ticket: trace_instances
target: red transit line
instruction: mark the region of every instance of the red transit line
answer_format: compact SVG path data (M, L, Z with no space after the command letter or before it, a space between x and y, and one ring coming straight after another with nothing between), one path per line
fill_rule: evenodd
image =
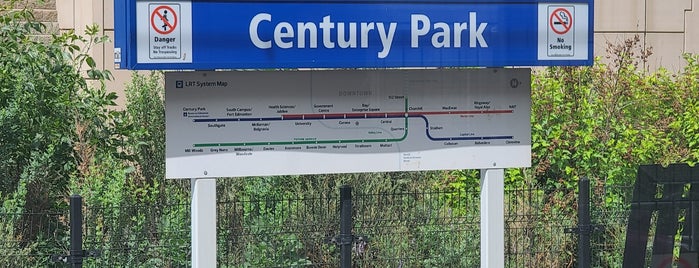
M382 112L374 113L349 113L341 114L343 113L321 114L288 114L282 115L282 120L300 120L305 119L309 120L320 119L331 119L354 118L392 118L408 116L410 117L434 115L454 115L475 114L473 115L482 114L504 114L513 113L513 110L471 110L469 111L452 111L418 112L394 112L380 113Z

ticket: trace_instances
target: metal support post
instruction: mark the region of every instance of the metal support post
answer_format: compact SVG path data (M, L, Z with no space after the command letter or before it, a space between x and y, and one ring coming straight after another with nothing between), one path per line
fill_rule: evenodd
M58 254L53 254L49 256L49 261L53 263L60 263L69 264L74 268L82 268L83 258L100 257L101 253L99 250L82 250L83 228L82 199L81 195L73 195L69 197L70 213L69 218L70 240L70 249L68 255Z
M70 251L69 262L71 263L71 267L76 268L81 268L83 259L82 238L82 197L78 195L71 195L69 199L70 201L70 214L69 218L70 222Z
M504 238L504 169L480 169L481 177L480 181L481 185L481 267L494 268L499 268L504 267L504 248L505 250Z
M191 209L191 233L192 267L197 268L201 268L216 267L217 259L217 255L216 222L217 218L216 207L216 179L191 179L191 192L192 196Z
M691 199L689 215L691 226L690 242L691 244L690 251L699 254L699 184L694 184L691 186L690 195ZM696 261L699 262L699 260Z
M341 207L340 216L340 233L338 241L341 253L340 258L341 268L351 268L352 264L351 259L352 255L352 242L353 238L352 233L352 187L348 185L344 185L340 187L340 209Z
M579 230L578 261L578 267L583 268L589 268L591 264L591 235L592 229L590 215L590 182L588 178L584 177L579 180L578 216Z

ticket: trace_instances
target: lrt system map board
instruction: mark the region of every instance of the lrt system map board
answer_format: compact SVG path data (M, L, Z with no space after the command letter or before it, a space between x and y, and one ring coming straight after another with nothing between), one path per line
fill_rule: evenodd
M531 164L530 102L530 69L497 69L351 70L186 72L166 72L166 171L167 178L226 177L366 172L527 167Z

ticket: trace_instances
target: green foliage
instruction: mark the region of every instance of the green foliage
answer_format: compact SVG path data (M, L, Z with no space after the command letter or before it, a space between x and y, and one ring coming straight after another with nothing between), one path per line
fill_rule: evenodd
M85 248L102 250L103 258L85 261L87 267L119 266L132 267L181 267L189 264L189 221L188 188L186 184L164 180L165 129L162 73L134 74L126 89L127 103L124 111L114 110L116 95L107 91L104 82L112 77L108 71L100 70L88 53L90 48L107 40L96 26L88 26L84 36L69 32L53 35L48 43L33 37L46 29L28 10L8 10L7 1L0 11L0 156L0 188L1 214L10 215L0 223L0 237L24 256L64 252L67 238L65 219L54 218L48 232L39 232L27 211L66 210L65 198L70 192L84 195L90 239ZM641 48L638 38L607 47L612 57L591 67L552 67L534 72L532 80L532 168L508 169L505 174L510 211L528 217L529 221L511 221L512 237L510 248L528 247L534 266L553 267L568 265L575 252L574 239L544 224L565 218L565 228L573 225L575 206L574 189L580 176L591 177L598 187L633 184L637 165L649 163L699 162L699 60L699 55L685 55L687 65L679 75L662 70L650 74L642 68L651 51ZM352 253L359 262L377 266L470 267L479 265L473 255L479 245L477 228L463 229L476 222L479 214L479 172L473 170L348 174L231 179L219 184L220 205L241 204L219 214L221 265L246 267L328 265L338 263L337 247L319 242L337 234L338 186L349 183L365 203L355 204L355 232L369 235L369 248ZM612 211L626 210L629 196L622 191L604 191L595 206ZM623 239L623 228L606 228L603 239L618 245ZM602 252L596 256L609 266L618 266L619 252ZM25 266L46 266L46 259L27 257ZM556 241L562 250L550 253L548 241ZM611 224L610 215L600 215L594 220ZM0 266L12 266L12 258L0 259ZM544 189L518 192L533 187ZM421 194L432 189L437 193Z
M303 209L304 204L298 202L290 188L299 178L295 176L286 177L270 177L246 179L242 181L233 181L233 188L224 187L218 190L219 193L228 194L234 191L235 195L218 197L222 201L227 203L233 200L242 202L242 207L238 210L231 211L232 213L220 216L219 224L228 227L223 233L224 241L235 241L229 248L224 244L219 245L220 252L227 253L225 258L218 260L223 265L232 263L232 267L272 267L276 266L291 267L305 266L312 263L305 254L302 239L296 234L288 232L294 222L304 220L295 215L288 212ZM238 187L242 187L242 191L232 190ZM232 233L237 231L242 233Z
M127 102L125 111L119 112L105 111L112 114L108 119L113 142L107 145L110 150L86 154L90 164L86 172L82 171L72 189L84 195L86 207L91 208L88 226L93 229L91 239L95 241L92 247L102 251L104 257L85 262L89 267L100 267L116 263L130 267L160 267L183 266L188 263L188 253L189 237L180 235L182 231L189 229L189 208L184 201L188 201L187 190L180 185L172 183L167 188L164 176L164 105L161 73L154 72L148 75L133 73L132 80L126 87ZM172 253L173 248L181 249Z
M699 113L699 55L693 55L687 54L683 56L687 63L682 73L677 80L677 87L683 91L678 100L680 107L676 116L676 120L669 125L672 130L674 135L671 137L681 146L686 146L685 159L690 165L695 165L699 160L699 116L697 116Z
M132 189L139 199L148 202L154 202L158 199L164 198L166 190L163 181L165 177L165 168L164 164L165 154L165 117L163 75L159 72L152 72L148 75L133 73L131 82L126 86L126 93L127 101L124 120L120 124L127 141L124 145L123 149L131 154L137 172L132 181L134 187Z
M506 190L540 188L546 191L528 191L529 197L537 197L523 202L518 202L515 209L527 215L545 210L547 214L563 214L575 218L576 200L558 189L576 190L579 177L589 177L600 189L601 201L596 204L598 208L607 211L626 211L630 200L629 192L618 186L631 186L634 182L638 166L642 164L686 162L693 164L699 161L699 97L699 56L685 55L687 65L680 74L672 74L663 69L651 73L642 69L651 51L642 47L637 36L620 44L608 44L608 52L611 56L603 61L599 58L591 67L552 67L535 71L532 78L532 167L527 169L508 169L505 176ZM463 193L478 187L478 174L474 171L446 171L436 188ZM529 236L517 238L525 241L566 240L565 247L573 247L572 241L534 226L523 226L530 231ZM608 228L604 237L612 243L617 245L624 242L624 228ZM456 210L458 203L471 202L475 195L454 194L446 197L447 203ZM619 252L606 252L597 257L614 267L620 257ZM570 256L549 256L537 266L557 266ZM601 217L592 221L608 222L619 218ZM509 196L506 200L519 200L522 196ZM546 222L550 219L543 217L537 221Z
M70 120L75 116L74 101L81 78L64 56L60 45L42 43L31 39L30 30L41 30L29 11L7 11L0 15L0 20L3 24L0 30L0 92L0 153L4 156L0 161L0 173L5 174L0 181L0 192L5 198L15 190L23 173L25 178L33 173L30 163L37 161L38 156L52 163L49 169L40 172L51 177L37 178L35 184L46 180L45 186L58 187L65 186L65 179L72 169L72 147L71 140L74 135ZM32 209L46 209L51 207L37 207ZM63 183L53 184L58 181Z
M313 264L300 253L303 249L303 245L298 239L295 234L284 234L264 237L265 233L259 233L255 235L261 240L248 244L244 247L243 260L240 267L302 267Z
M121 205L126 199L127 188L125 179L128 173L133 172L133 168L127 167L120 161L109 155L97 155L94 160L100 163L99 165L91 165L88 169L80 178L76 178L70 188L74 194L80 194L86 203L99 208L117 206Z
M110 114L105 112L107 106L112 105L115 95L105 93L104 87L94 88L88 86L83 74L102 82L110 77L109 72L98 70L93 59L89 55L89 47L107 40L98 35L99 27L87 26L86 38L69 31L53 35L48 39L36 38L43 34L46 27L35 20L31 10L12 10L15 1L3 1L0 5L0 146L0 175L0 199L2 203L1 213L21 213L19 217L13 217L3 223L3 237L16 242L21 250L42 258L27 258L22 266L45 266L47 259L40 254L62 253L67 229L65 219L50 217L48 227L43 229L39 226L43 221L39 221L33 212L64 211L67 207L66 198L72 178L78 177L83 167L92 162L93 151L109 152L116 151L114 146L108 147L113 131L109 129ZM78 66L87 65L87 71L83 72Z
M43 200L41 204L28 204L27 209L40 211L53 208L57 199L66 192L69 178L75 173L80 160L75 158L74 148L84 145L109 151L112 147L104 146L113 132L105 126L110 117L105 108L114 104L115 94L106 94L103 87L95 89L89 87L76 66L86 63L90 66L87 74L100 81L109 78L109 73L97 70L93 60L87 52L89 47L106 39L97 36L98 28L92 25L85 30L89 40L70 32L54 35L48 43L37 39L33 35L43 31L45 27L35 20L30 10L4 10L0 16L0 81L0 145L0 154L5 156L0 162L0 173L5 174L0 181L0 193L4 199L10 196L22 179L28 180L28 200ZM78 141L78 130L81 126L92 134L89 140ZM77 44L84 44L87 48L83 49Z
M651 75L639 68L651 52L640 48L639 39L635 38L618 45L609 45L608 51L613 55L608 65L597 61L593 67L554 67L535 74L532 83L532 130L533 174L541 184L552 184L558 187L572 188L579 177L584 176L605 180L609 184L627 185L633 183L636 168L641 164L678 162L687 159L687 153L677 132L673 132L671 127L686 107L681 100L689 89L663 69Z
M532 82L532 142L533 164L531 172L536 184L550 189L560 188L575 189L579 178L585 176L591 178L596 187L612 190L599 192L603 197L596 205L601 211L625 211L630 201L630 194L613 186L633 186L637 169L640 164L687 162L694 164L697 159L699 121L697 117L697 97L699 93L699 67L694 56L686 55L687 65L681 74L671 74L663 69L650 74L642 68L651 52L640 45L637 37L620 44L608 44L608 52L612 55L605 64L598 60L592 67L554 67L535 73ZM546 193L548 205L568 215L575 216L573 209L576 200ZM609 224L600 240L616 245L623 245L625 229ZM617 250L608 252L596 251L597 257L607 266L613 267L618 266L621 252ZM592 222L607 223L618 218L600 216Z
M415 251L418 255L418 259L419 267L478 267L480 262L479 258L477 258L480 247L480 229L476 228L474 221L469 224L468 222L460 222L449 224L443 224L438 221L432 220L416 227L415 234Z

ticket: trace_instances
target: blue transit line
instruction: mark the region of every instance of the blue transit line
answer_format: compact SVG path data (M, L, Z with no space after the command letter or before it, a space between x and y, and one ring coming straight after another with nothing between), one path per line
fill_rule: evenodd
M484 136L462 137L459 136L455 137L434 137L430 134L430 130L429 121L426 116L422 115L409 116L412 117L420 117L424 120L426 125L425 128L426 135L430 140L435 141L447 141L470 140L494 140L509 139L513 139L515 136Z
M281 117L269 117L265 118L217 118L197 119L193 119L193 122L197 123L216 122L237 122L258 121L279 121L286 120ZM288 120L290 119L285 119Z
M436 138L432 137L429 133L429 131L425 131L428 133L426 133L429 139L435 141L449 141L470 140L495 140L512 139L515 137L513 136L492 136L472 137L452 137Z

